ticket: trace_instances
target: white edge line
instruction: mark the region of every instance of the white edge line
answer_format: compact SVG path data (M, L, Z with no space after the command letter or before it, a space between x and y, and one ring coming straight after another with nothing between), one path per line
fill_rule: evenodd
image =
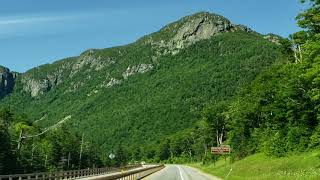
M184 180L180 166L178 166L180 176L181 180Z

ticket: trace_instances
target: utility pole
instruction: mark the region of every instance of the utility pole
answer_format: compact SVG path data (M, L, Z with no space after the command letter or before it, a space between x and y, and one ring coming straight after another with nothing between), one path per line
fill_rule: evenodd
M79 169L81 169L82 158L83 146L84 136L84 132L82 135L81 145L80 150L79 163Z

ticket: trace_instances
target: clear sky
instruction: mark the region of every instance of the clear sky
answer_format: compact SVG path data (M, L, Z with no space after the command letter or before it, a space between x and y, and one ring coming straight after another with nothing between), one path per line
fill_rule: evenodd
M224 16L236 24L243 24L263 34L270 33L274 33L286 37L290 34L298 30L295 21L295 16L302 10L302 6L297 2L300 0L1 0L0 5L0 65L8 67L12 70L22 72L45 63L50 63L63 58L78 55L83 51L90 48L102 48L126 44L134 41L142 36L158 30L165 25L182 17L196 12L203 11L213 12Z

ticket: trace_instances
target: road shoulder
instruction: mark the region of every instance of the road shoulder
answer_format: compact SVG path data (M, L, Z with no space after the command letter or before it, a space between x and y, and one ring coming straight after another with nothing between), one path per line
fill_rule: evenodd
M221 178L214 176L205 172L200 169L187 165L182 165L186 167L187 167L196 171L200 174L201 174L209 179L216 180L223 180Z

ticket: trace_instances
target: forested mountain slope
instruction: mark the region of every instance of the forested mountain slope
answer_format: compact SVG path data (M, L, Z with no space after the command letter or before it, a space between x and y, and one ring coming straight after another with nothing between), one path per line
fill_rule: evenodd
M248 85L263 71L274 63L281 54L278 42L279 38L275 36L263 36L243 26L233 24L222 16L206 13L200 13L184 18L165 27L158 32L148 35L129 45L104 49L94 49L86 51L79 56L61 60L54 63L40 66L18 75L15 80L13 92L7 93L0 92L7 95L0 100L1 107L9 107L20 113L25 114L36 125L44 128L52 125L67 117L72 117L64 122L73 132L84 133L87 140L97 144L101 151L108 152L121 143L132 149L136 147L146 147L153 144L157 144L162 138L172 135L178 132L195 126L201 117L201 113L206 106L232 99L241 88Z

